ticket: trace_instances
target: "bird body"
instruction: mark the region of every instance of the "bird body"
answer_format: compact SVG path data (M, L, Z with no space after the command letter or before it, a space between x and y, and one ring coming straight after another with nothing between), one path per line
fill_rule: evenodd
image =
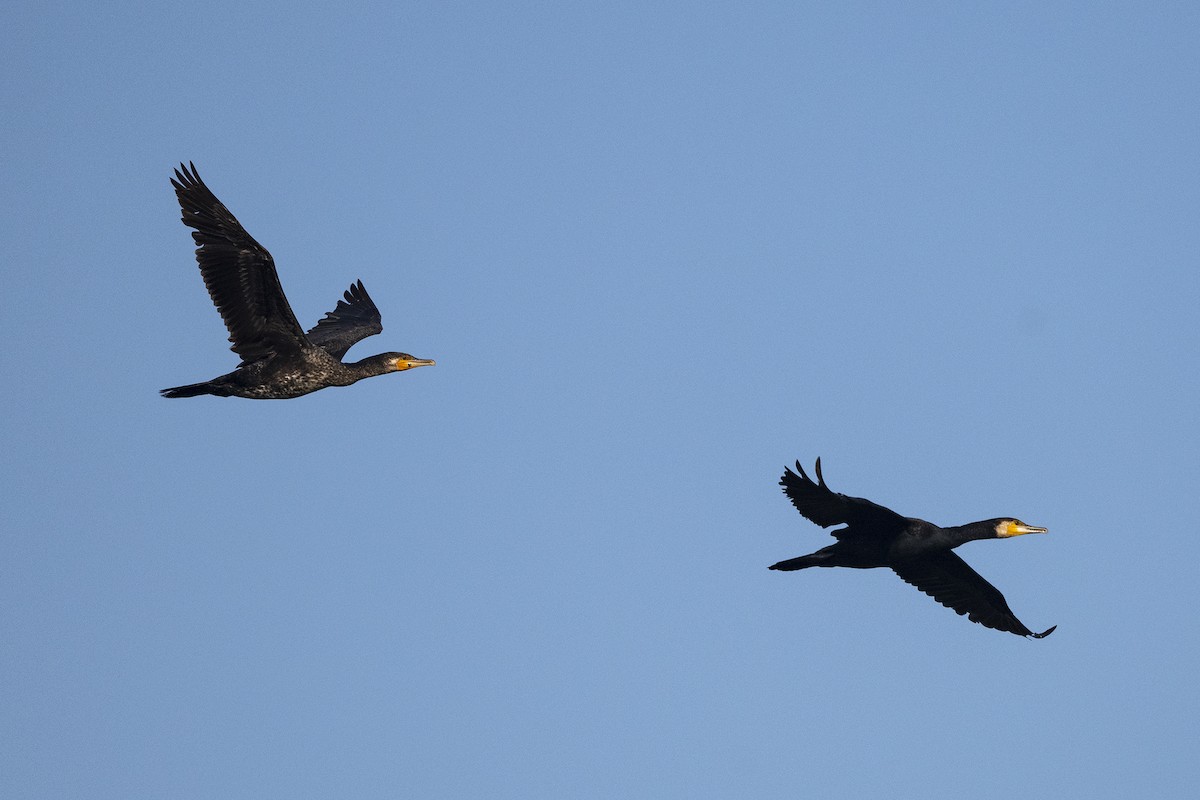
M184 224L194 229L197 259L204 283L230 334L231 349L243 359L236 370L208 381L161 390L164 398L192 397L205 394L259 399L290 399L332 386L347 386L364 378L436 363L432 360L419 359L402 352L385 353L347 364L341 360L350 347L367 337L382 332L381 315L360 280L351 286L331 311L306 333L300 326L284 294L270 253L254 240L200 179L193 164L175 171L174 185Z
M1000 592L951 551L969 541L1047 532L1045 528L1032 527L1012 518L998 518L943 528L921 519L906 517L866 499L850 497L830 490L823 479L819 458L816 463L817 482L811 480L797 461L795 474L788 468L779 482L797 510L809 520L823 527L845 525L831 532L838 542L812 553L773 564L771 570L792 571L810 567L889 568L905 581L971 620L992 628L1039 639L1053 632L1054 626L1041 633L1034 633L1016 618Z
M293 357L285 359L271 358L253 362L209 381L162 390L163 396L173 398L209 394L219 396L235 396L252 399L292 399L327 387L351 385L359 380L397 370L394 364L397 360L405 358L404 354L392 353L372 356L358 362L344 363L318 348L304 348Z

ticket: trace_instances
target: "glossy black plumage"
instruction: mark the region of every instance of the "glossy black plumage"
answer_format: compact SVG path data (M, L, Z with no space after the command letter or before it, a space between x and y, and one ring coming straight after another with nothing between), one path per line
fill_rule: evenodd
M242 358L237 370L209 381L161 390L165 397L188 397L206 394L264 399L288 399L331 386L346 386L366 377L433 364L433 360L417 359L405 353L385 353L348 364L340 361L349 348L364 338L382 332L381 315L360 281L353 284L336 307L306 333L299 324L285 296L271 254L251 236L202 181L193 165L179 167L172 180L185 224L193 229L197 261L206 287L229 332L230 348Z
M795 507L806 518L822 527L845 526L831 532L838 542L811 554L779 562L769 569L789 571L815 566L862 568L889 567L904 580L942 604L986 627L1040 639L1054 631L1056 626L1035 634L1015 617L1001 593L951 550L968 541L1046 531L1007 517L944 528L919 519L906 517L868 500L833 492L825 483L818 458L815 471L817 481L811 480L797 461L795 474L787 468L779 483Z

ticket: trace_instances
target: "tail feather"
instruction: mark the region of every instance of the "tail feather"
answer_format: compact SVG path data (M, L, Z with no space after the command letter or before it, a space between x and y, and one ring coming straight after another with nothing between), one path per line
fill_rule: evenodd
M824 559L817 557L815 553L782 561L770 566L769 569L783 571L793 571L820 565Z
M209 394L221 396L228 396L228 392L222 390L210 382L203 382L194 384L175 387L160 390L160 394L164 397L169 398L181 398L192 397Z

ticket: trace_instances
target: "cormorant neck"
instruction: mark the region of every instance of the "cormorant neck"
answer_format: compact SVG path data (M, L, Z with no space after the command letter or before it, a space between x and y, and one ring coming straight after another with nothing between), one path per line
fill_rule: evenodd
M387 354L378 354L353 362L345 363L344 366L354 375L356 380L388 373L394 371L393 364L396 356Z
M959 526L943 528L957 544L978 540L996 538L995 520L974 522Z

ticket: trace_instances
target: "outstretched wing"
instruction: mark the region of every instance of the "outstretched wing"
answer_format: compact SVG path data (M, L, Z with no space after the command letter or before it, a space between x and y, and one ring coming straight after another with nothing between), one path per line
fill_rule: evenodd
M344 294L344 300L339 300L335 309L324 316L306 335L311 343L322 348L332 356L340 360L353 345L365 338L382 332L381 315L359 279Z
M1034 633L1016 618L1001 593L952 551L946 550L891 564L892 568L900 578L959 614L987 627L1024 636L1043 638L1055 630L1055 626L1041 633Z
M205 285L229 332L233 351L241 357L243 365L280 353L296 352L306 344L305 336L282 290L271 254L247 233L235 217L215 196L200 178L193 164L181 165L172 181L182 212L182 222L195 230L192 235L198 246L196 256Z
M821 463L818 457L815 470L817 482L812 481L797 460L796 465L797 474L786 468L779 483L794 506L805 518L822 527L844 524L848 527L831 532L839 539L855 533L857 528L877 536L900 531L908 524L906 518L887 508L862 498L850 497L833 491L826 485L821 472Z

